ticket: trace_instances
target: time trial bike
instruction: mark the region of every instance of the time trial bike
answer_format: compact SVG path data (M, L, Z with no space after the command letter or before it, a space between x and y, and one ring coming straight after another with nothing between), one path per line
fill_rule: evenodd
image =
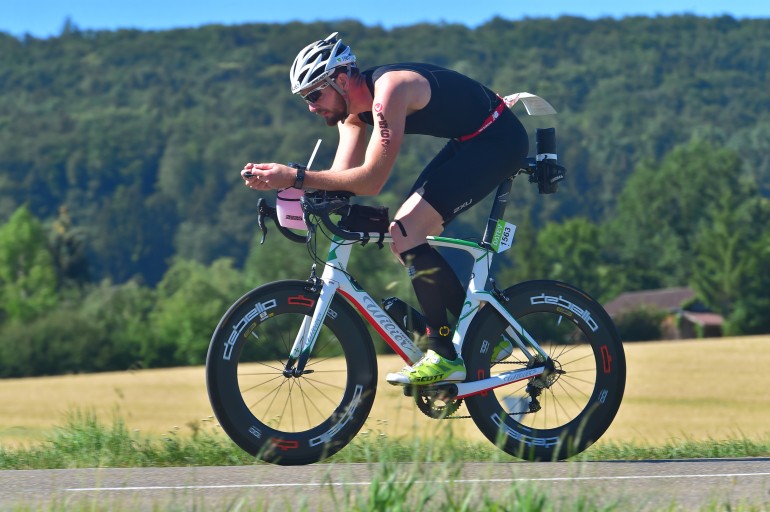
M409 365L424 355L418 344L419 322L397 298L386 301L387 310L368 294L347 268L352 250L368 243L388 244L387 221L374 231L361 230L361 223L352 221L357 211L348 192L307 192L298 200L307 234L299 234L280 225L277 211L260 198L258 222L266 235L265 218L275 219L279 231L293 241L307 243L315 260L315 241L324 234L331 242L319 276L314 262L308 279L277 281L259 286L238 299L226 312L212 335L206 365L208 395L219 423L232 440L245 451L268 462L285 465L314 463L332 455L348 444L365 424L373 404L378 383L377 356L367 324ZM499 448L516 457L528 460L560 460L580 453L600 438L613 421L623 396L626 373L623 345L613 322L601 305L586 293L566 283L549 280L526 281L502 290L489 275L493 257L512 242L513 226L501 220L514 177L525 174L547 191L560 176L551 163L529 159L526 166L499 185L483 239L476 241L438 237L428 238L431 246L464 251L474 260L464 305L452 339L467 368L466 381L403 388L426 415L438 419L455 419L462 402L479 430ZM506 359L493 358L494 348L503 340L514 347ZM367 209L362 217L380 215Z

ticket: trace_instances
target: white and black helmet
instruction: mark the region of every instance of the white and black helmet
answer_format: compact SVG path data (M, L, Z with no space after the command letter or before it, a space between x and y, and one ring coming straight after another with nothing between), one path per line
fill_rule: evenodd
M338 34L336 31L324 39L310 44L300 51L293 63L290 72L291 93L296 94L302 90L307 89L324 81L331 83L329 78L336 68L343 66L349 67L355 65L356 57L351 52L350 48L337 38Z

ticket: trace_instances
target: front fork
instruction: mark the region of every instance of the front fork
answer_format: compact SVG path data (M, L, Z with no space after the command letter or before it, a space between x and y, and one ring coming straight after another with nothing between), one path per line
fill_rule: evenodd
M320 294L315 306L312 316L304 316L301 326L296 336L283 372L285 377L298 377L306 373L311 373L313 370L305 370L306 365L336 292L340 284L332 280L314 279L311 285L315 287L320 287Z

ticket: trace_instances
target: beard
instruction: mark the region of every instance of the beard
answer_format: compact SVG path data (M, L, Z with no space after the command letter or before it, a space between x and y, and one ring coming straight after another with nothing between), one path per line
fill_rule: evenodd
M336 90L334 105L329 109L325 111L332 115L324 116L325 123L329 126L335 126L340 122L344 123L348 116L348 106L340 94Z

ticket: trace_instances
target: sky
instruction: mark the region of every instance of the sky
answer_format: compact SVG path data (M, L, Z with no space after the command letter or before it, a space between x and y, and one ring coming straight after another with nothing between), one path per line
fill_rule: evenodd
M260 22L277 23L324 20L355 19L367 25L377 25L389 28L422 22L439 23L461 23L473 28L496 16L512 20L570 15L588 18L689 14L712 17L726 14L736 18L770 18L770 3L766 0L699 0L594 0L581 2L562 0L499 1L483 0L347 0L89 0L0 0L0 31L17 36L28 34L42 39L60 34L65 21L69 19L81 30L113 30L121 28L156 30L200 26L213 23L229 25Z

